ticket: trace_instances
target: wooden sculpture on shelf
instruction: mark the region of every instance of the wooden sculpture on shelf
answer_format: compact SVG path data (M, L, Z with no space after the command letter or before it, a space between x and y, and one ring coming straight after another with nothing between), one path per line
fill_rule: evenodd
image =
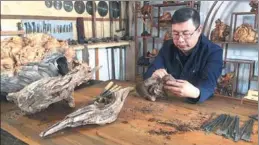
M215 21L216 24L215 29L212 30L211 35L210 37L212 41L226 41L226 37L230 34L230 27L222 22L219 18L218 20Z
M251 0L249 4L251 6L251 10L249 11L253 12L258 13L258 2L259 4L258 0Z
M167 30L164 36L164 39L162 40L166 41L172 39L172 33L169 29L168 32Z
M45 137L68 127L74 127L93 124L102 125L114 122L117 118L121 110L128 95L133 89L134 88L130 87L120 89L121 87L117 86L118 89L112 89L105 92L107 93L102 93L102 96L100 96L91 104L85 106L69 114L62 120L56 123L50 127L46 130L40 133L40 137Z
M141 7L140 11L143 17L143 19L142 19L144 24L149 27L151 31L150 30L150 34L152 34L152 24L153 20L152 15L151 17L153 7L150 5L143 5L145 6ZM146 15L149 21L150 21L148 25L148 22L146 20Z
M7 100L13 102L23 111L27 114L33 114L45 109L49 107L48 106L59 101L66 100L71 108L75 106L74 101L74 99L72 95L73 92L75 87L91 79L96 70L100 68L98 67L91 70L90 69L87 64L83 64L76 67L71 71L65 75L64 76L50 77L43 78L28 85L18 92L10 93L7 96Z
M150 15L152 12L152 6L150 5L144 5L141 9L141 13L143 16L148 15Z
M221 76L218 80L217 87L215 92L218 94L228 96L232 96L233 85L234 79L234 72L229 72L231 73L228 73L224 75Z
M164 12L162 16L159 17L159 21L171 21L171 13L169 12Z
M166 93L163 88L165 82L169 80L173 80L174 82L175 78L174 77L170 75L167 75L162 78L157 78L151 77L147 79L142 82L137 83L136 88L136 92L142 97L143 97L148 100L152 101L156 101L157 98L165 97L166 95Z
M164 12L162 16L159 17L160 28L161 27L171 27L171 21L172 17L170 12Z
M168 1L170 0L165 0L167 1L163 1L163 5L167 6L168 4L172 4L177 3L173 0Z
M234 33L234 38L233 36L234 41L242 43L256 43L258 40L258 33L253 29L251 25L247 24L242 24L241 26L237 27Z

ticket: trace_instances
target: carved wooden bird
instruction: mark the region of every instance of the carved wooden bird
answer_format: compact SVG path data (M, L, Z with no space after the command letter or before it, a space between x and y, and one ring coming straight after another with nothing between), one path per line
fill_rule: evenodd
M103 102L100 102L96 101L93 103L89 105L83 107L70 114L67 115L63 120L58 122L49 128L47 130L40 133L40 136L43 137L47 136L65 128L70 127L75 127L90 124L94 124L103 125L105 124L114 122L117 118L124 103L126 98L131 90L135 89L131 87L126 87L128 88L124 88L112 93L113 94L109 96L105 96L110 98L108 103L107 104L103 104Z
M51 104L55 103L62 100L66 100L71 108L75 106L74 101L72 94L74 90L74 88L84 82L87 82L92 76L96 70L100 68L99 66L95 68L90 71L89 67L85 64L83 64L76 67L71 71L67 74L63 76L51 77L47 77L34 82L25 87L21 90L17 92L8 94L7 99L8 101L12 101L23 111L28 114L32 114L40 111L46 108Z

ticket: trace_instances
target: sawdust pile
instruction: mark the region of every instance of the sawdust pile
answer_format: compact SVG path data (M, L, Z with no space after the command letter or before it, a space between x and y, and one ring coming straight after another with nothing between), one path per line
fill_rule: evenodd
M186 121L177 119L168 120L164 120L153 118L148 119L149 122L155 122L157 126L147 132L150 133L148 134L155 135L170 136L170 135L178 133L190 132L191 131L200 130L201 125L211 117L211 115L209 114L199 112L197 116L193 117ZM170 139L170 137L167 137L167 139Z
M9 120L16 120L25 115L25 113L21 111L21 110L17 108L17 109L9 111L5 113L1 113L1 117L4 118L8 119Z

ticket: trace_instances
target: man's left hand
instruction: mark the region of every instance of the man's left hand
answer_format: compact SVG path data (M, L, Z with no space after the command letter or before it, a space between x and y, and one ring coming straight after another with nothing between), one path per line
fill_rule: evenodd
M175 95L179 97L183 97L198 98L200 94L200 90L187 81L185 80L177 80L175 81L167 81L164 87L166 89L174 95Z

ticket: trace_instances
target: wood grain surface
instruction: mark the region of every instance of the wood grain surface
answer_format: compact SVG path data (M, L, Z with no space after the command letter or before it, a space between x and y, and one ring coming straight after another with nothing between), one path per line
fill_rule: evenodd
M35 145L39 144L62 145L74 144L81 145L103 145L121 144L130 145L130 144L139 145L161 144L180 145L251 145L249 144L258 145L258 125L255 121L252 137L252 142L246 142L241 140L236 142L213 133L206 135L202 130L181 133L181 132L169 135L164 135L150 134L149 131L153 129L166 129L170 130L172 128L160 125L150 120L154 119L165 120L163 121L178 119L184 121L192 121L193 118L197 118L201 114L209 114L213 113L220 114L225 113L233 115L238 115L240 118L241 124L249 119L249 115L257 114L257 105L245 104L240 105L239 101L216 96L202 104L189 104L178 98L172 98L164 100L158 100L155 102L151 102L139 97L133 92L128 96L117 120L113 123L103 126L91 125L74 128L68 128L46 138L40 138L39 133L59 120L63 119L66 115L74 111L74 110L87 104L94 96L99 94L108 82L105 82L100 84L78 90L74 93L76 108L69 108L66 103L59 103L51 105L48 109L31 116L23 116L20 111L13 103L1 102L1 128L7 131L24 142ZM125 86L132 86L134 83L116 81L119 84Z

